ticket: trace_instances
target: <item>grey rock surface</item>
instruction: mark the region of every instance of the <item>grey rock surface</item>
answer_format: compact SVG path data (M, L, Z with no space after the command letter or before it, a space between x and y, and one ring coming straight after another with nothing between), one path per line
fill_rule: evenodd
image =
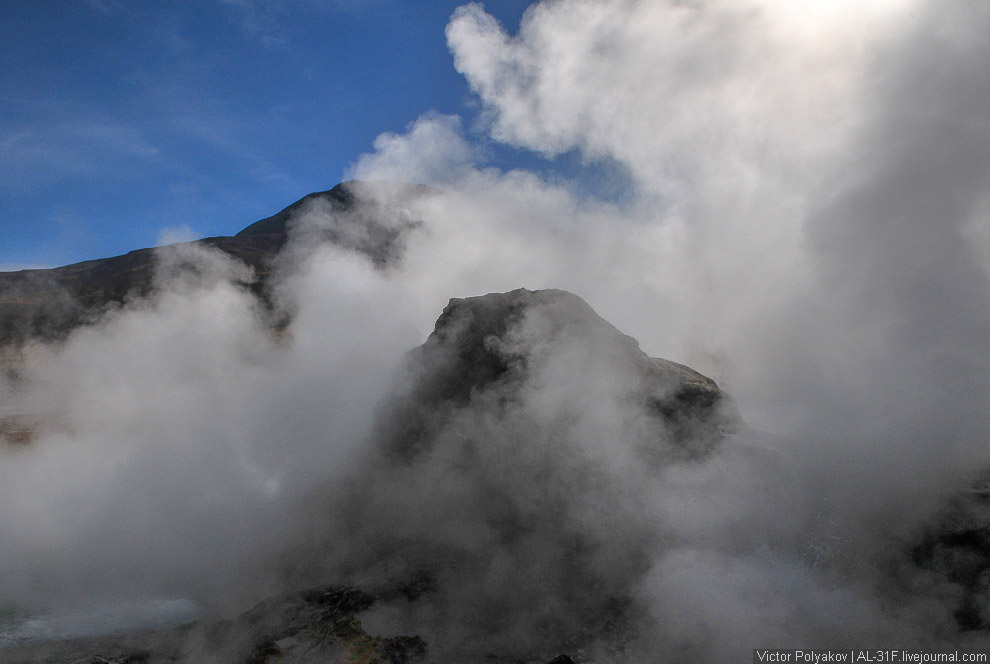
M582 298L563 290L518 290L450 300L427 341L407 356L407 392L389 407L405 413L389 419L399 429L384 433L394 454L410 456L430 438L432 429L451 411L488 392L510 399L522 383L541 371L549 374L546 379L574 383L618 382L619 397L655 418L657 434L668 443L661 452L667 461L677 458L697 458L709 452L727 435L743 425L732 399L709 378L684 365L669 360L649 357L632 337L627 336L598 315Z

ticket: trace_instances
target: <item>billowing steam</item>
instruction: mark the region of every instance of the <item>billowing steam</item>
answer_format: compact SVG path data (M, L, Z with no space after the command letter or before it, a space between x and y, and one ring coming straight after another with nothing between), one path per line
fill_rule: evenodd
M990 462L990 91L990 5L962 0L855 2L819 0L543 0L528 9L517 36L508 36L477 2L456 10L446 32L456 65L483 102L482 125L494 139L551 156L573 152L589 167L608 160L628 173L628 190L617 202L588 198L578 184L489 168L459 118L426 114L400 135L383 134L352 169L355 179L426 183L438 190L377 199L372 231L313 206L296 217L274 290L276 311L263 307L244 285L253 278L223 256L185 246L161 249L158 295L115 312L56 347L30 348L16 383L0 385L8 407L58 421L28 449L0 450L0 604L34 610L114 599L183 598L223 611L295 583L379 579L429 568L437 588L417 609L375 617L382 625L422 635L442 653L539 655L550 643L571 643L603 661L730 661L758 647L931 647L959 642L959 584L912 561L910 552L951 494L967 487ZM581 336L548 342L538 316L524 319L511 335L515 350L541 359L510 394L493 387L450 414L427 452L406 464L393 464L376 437L396 395L404 352L424 342L447 299L520 288L572 290L652 355L680 360L717 379L735 398L747 423L773 434L741 433L705 460L654 466L639 458L643 415L619 396L629 368L594 361L596 346ZM377 259L362 247L383 236L392 244ZM624 616L620 633L594 621L596 615ZM990 623L990 595L976 595L975 611ZM330 231L337 244L313 242Z

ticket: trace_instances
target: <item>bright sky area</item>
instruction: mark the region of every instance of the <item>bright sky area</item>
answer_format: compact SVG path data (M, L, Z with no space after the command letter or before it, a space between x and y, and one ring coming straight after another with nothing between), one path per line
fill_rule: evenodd
M374 138L382 132L397 132L428 110L464 116L467 127L477 120L480 110L464 79L454 69L443 32L451 14L462 1L448 0L193 0L165 3L143 0L36 0L0 2L0 270L53 266L118 254L157 243L166 230L185 228L193 236L229 235L310 193L334 187L359 155L371 151ZM488 0L484 8L515 33L527 0ZM492 145L491 158L498 167L536 158Z

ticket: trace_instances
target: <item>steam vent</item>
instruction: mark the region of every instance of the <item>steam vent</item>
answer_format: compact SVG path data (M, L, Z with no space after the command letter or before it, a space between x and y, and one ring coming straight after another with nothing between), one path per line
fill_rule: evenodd
M814 588L819 570L854 566L835 554L838 533L805 535L807 523L833 523L795 499L817 485L765 434L745 425L734 400L711 379L676 361L651 357L577 295L563 290L516 290L449 299L430 331L417 326L373 373L347 356L299 351L300 308L281 300L307 250L333 245L329 260L353 261L361 278L381 284L397 277L418 233L427 233L416 206L439 193L425 186L351 182L308 196L239 233L52 269L0 273L0 456L20 494L5 507L22 516L21 537L0 540L5 595L0 598L0 662L62 664L309 664L340 663L587 664L591 662L717 661L696 615L723 616L722 584L777 610L779 577L798 588ZM950 633L987 631L990 519L986 482L934 505L924 526L889 541L870 563L875 585L897 599L904 588L936 588L944 608L939 625ZM188 324L190 301L222 342L203 352L169 336L157 348L146 339L177 320ZM116 360L115 322L131 314L145 326L132 327L125 368L152 397L132 394L130 383L90 381ZM50 367L69 367L86 397L109 383L115 409L64 406L92 403L44 386L64 382ZM357 355L393 322L393 312L359 292L354 311L376 311L357 337ZM224 297L198 300L171 297L166 315L155 298L170 287L160 267L171 260L169 278ZM76 336L109 346L114 357L57 364ZM307 338L322 351L333 346L348 312L332 309ZM825 608L831 630L832 603L845 602L824 573L823 594L795 609L802 616ZM164 355L153 367L181 365L172 381L132 367L154 352ZM238 321L210 314L218 301L243 315L244 334L224 337ZM42 398L18 401L35 380ZM69 479L36 501L32 490ZM335 360L308 374L314 355ZM69 502L60 522L45 510ZM199 371L221 355L220 374ZM164 418L157 401L181 404ZM78 478L96 467L95 489ZM105 533L120 535L119 545L105 545Z

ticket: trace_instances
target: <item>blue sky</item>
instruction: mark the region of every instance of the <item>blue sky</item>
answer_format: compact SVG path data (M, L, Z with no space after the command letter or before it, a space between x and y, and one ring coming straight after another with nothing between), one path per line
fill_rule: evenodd
M166 3L132 0L33 0L0 4L0 269L56 265L117 254L156 243L163 229L187 226L198 236L231 234L310 192L331 188L380 132L400 130L428 109L465 116L469 125L479 109L463 78L454 70L443 28L460 1L374 0L189 0ZM528 3L524 0L489 0L484 7L514 33ZM533 159L504 149L494 149L495 160Z

